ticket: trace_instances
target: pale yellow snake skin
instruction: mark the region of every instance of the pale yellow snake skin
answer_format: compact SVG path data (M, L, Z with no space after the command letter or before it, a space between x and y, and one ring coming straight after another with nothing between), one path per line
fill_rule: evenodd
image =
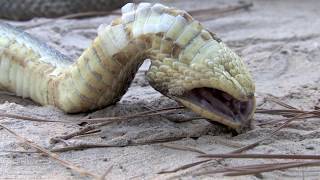
M0 90L12 92L21 97L30 99L43 105L53 105L68 113L75 113L102 108L119 101L128 88L136 72L145 59L151 59L151 65L146 75L150 85L163 94L177 101L204 117L228 126L238 131L249 126L255 109L254 84L246 68L241 59L212 33L207 30L197 21L184 11L171 8L158 4L141 3L137 5L130 3L122 7L122 17L113 21L110 25L101 25L98 30L98 35L92 43L74 63L67 57L37 40L26 33L4 23L0 23Z

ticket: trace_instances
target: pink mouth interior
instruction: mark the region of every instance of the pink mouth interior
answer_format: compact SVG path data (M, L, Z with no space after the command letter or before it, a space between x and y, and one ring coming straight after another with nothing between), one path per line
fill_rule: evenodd
M254 104L254 100L252 98L247 101L240 101L236 99L230 95L224 92L217 89L208 88L204 87L205 88L198 88L192 89L192 90L185 93L182 97L182 98L191 102L214 113L227 119L230 119L236 121L234 122L241 121L246 121L247 119L250 115Z

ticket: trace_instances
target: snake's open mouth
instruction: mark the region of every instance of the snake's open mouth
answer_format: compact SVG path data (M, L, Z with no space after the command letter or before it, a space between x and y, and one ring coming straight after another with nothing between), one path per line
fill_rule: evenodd
M217 89L202 87L204 88L196 88L186 92L181 98L180 102L187 107L204 117L226 125L231 127L237 129L244 126L248 126L248 123L250 123L250 119L253 113L255 105L255 98L251 97L246 101L241 101L233 97L227 93Z

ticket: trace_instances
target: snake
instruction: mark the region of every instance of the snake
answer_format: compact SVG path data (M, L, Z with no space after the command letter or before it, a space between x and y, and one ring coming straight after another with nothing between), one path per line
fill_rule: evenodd
M31 19L35 17L43 17L52 18L59 17L71 14L85 13L96 12L108 12L120 7L131 1L129 0L4 0L0 2L0 18L8 19L13 20L27 20Z
M114 104L125 94L140 66L146 59L150 59L151 64L145 75L150 85L165 96L171 98L202 117L214 123L222 124L237 132L242 132L250 127L256 106L255 85L250 73L243 60L213 33L205 28L200 22L194 19L185 11L159 4L143 3L138 4L128 3L121 8L122 15L114 20L109 24L101 24L97 30L97 36L77 60L73 60L25 32L5 23L0 23L0 90L10 92L23 98L28 98L42 105L48 105L57 107L66 113L77 113L98 110Z

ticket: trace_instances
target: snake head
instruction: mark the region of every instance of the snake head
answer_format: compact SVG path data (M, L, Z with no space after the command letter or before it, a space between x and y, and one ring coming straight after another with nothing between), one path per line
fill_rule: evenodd
M153 61L147 74L147 78L152 86L163 94L179 102L186 107L203 117L215 122L225 125L235 130L239 133L249 128L252 120L255 109L255 88L254 83L247 69L239 56L236 54L221 41L213 40L208 43L208 48L203 48L199 50L189 58L185 56L188 52L183 52L176 58L165 58Z

